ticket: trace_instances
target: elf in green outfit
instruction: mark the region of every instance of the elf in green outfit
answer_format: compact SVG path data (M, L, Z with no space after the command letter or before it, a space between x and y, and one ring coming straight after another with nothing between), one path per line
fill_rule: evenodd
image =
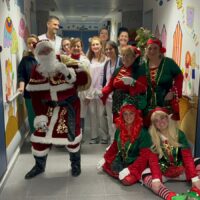
M147 41L146 54L146 62L144 62L144 66L146 69L146 73L148 81L147 98L147 114L149 110L153 109L157 106L162 107L167 107L173 115L172 114L172 119L179 120L179 105L178 103L179 99L182 95L182 91L183 75L179 67L173 59L164 56L166 49L162 47L162 43L159 39L155 38L151 38Z
M107 100L107 99L112 92L113 92L112 98L113 102L112 106L113 120L115 123L115 119L119 116L119 111L123 103L124 99L128 99L133 102L133 104L137 106L138 109L143 110L146 106L146 97L147 83L147 79L145 73L145 68L140 65L140 52L136 47L128 45L128 46L122 48L121 52L122 60L122 66L115 70L110 80L106 86L102 89L102 93L98 96L100 96L104 106Z
M185 135L181 130L176 127L176 122L170 118L170 116L165 108L157 107L151 111L150 119L151 123L149 130L153 144L151 148L152 149L152 153L149 158L149 165L150 169L148 172L148 169L143 172L143 179L144 185L151 189L158 195L164 199L168 200L189 199L185 196L195 199L199 199L200 191L200 181L199 177L200 173L200 159L193 159L191 151L190 146ZM182 181L186 180L192 183L192 187L188 195L180 195L178 196L163 185L167 180L171 180Z
M122 105L119 113L119 117L116 120L116 125L117 129L115 133L115 137L113 142L106 151L103 157L99 162L96 169L102 169L111 176L118 179L125 185L131 185L135 183L140 180L142 171L147 167L148 159L151 152L149 147L151 146L151 141L150 136L147 131L143 127L143 121L140 110L136 109L134 105L127 103Z

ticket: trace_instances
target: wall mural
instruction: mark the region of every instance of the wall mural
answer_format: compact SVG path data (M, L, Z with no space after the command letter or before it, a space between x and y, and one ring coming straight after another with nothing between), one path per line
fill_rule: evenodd
M167 45L167 33L165 25L164 24L161 32L161 39L163 47L165 47L166 49Z
M19 49L19 37L20 37L25 41L26 38L28 34L28 30L22 17L20 21L19 20L18 30L17 32L13 24L11 17L7 17L5 20L4 26L3 45L4 48L8 48L10 51L10 57L9 56L9 54L7 55L9 58L6 58L4 66L5 66L5 70L6 80L4 84L5 84L5 99L7 100L15 93L16 83L16 68L15 68L17 64L16 61L16 56L13 54L17 54L17 53ZM8 120L6 124L6 130L5 128L6 136L6 146L8 147L12 140L15 136L17 132L22 125L24 126L24 122L26 117L26 113L25 108L22 102L20 103L18 98L17 101L18 102L14 102L10 103L4 113L8 116Z
M178 65L179 66L181 66L181 62L182 54L181 56L182 50L182 45L183 35L181 26L179 20L178 23L177 23L175 31L173 35L173 46L172 57Z
M193 25L194 24L194 20L195 10L194 8L190 6L186 6L186 8L183 7L183 1L181 0L176 0L177 5L177 9L181 12L181 15L183 27L186 31L187 35L188 33L194 42L196 47L197 46L199 45L199 38Z
M20 37L24 39L24 42L26 42L26 38L28 37L29 33L28 27L27 27L25 22L23 18L21 18L19 24L18 29L18 33Z
M5 21L4 29L4 33L3 44L4 48L9 48L11 46L12 40L12 34L13 26L12 21L10 17L7 17Z
M159 39L162 39L160 37L160 33L158 23L155 30L155 37Z

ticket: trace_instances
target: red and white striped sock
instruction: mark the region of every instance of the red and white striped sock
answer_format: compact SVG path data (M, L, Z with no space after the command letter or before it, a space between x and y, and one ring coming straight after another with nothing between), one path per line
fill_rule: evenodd
M171 200L172 197L177 195L175 194L177 193L172 192L164 186L161 186L157 194L158 195L164 199L167 200ZM143 181L144 185L149 188L152 189L152 177L153 176L149 175L145 177L144 176Z

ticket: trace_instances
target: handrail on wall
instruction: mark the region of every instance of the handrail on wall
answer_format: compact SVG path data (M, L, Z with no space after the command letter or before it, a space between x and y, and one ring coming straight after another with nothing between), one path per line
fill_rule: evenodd
M17 91L13 96L9 97L7 101L6 100L5 104L8 104L14 101L18 96L22 94L21 92Z

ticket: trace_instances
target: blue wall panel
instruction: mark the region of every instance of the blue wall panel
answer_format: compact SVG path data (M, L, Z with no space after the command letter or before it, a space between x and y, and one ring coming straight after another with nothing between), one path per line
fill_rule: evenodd
M3 99L2 82L1 65L1 58L0 61L0 179L1 179L7 168L6 150L5 139L5 135L4 118L4 110ZM1 57L1 53L0 55Z

